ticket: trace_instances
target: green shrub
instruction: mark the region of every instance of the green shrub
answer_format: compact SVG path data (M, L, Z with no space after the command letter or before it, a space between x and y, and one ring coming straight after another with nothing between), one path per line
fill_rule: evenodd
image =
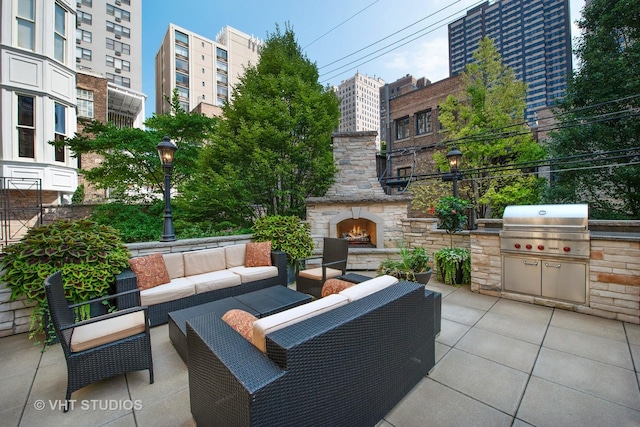
M66 297L72 303L82 302L108 294L115 280L115 276L128 267L129 250L123 243L117 230L109 226L101 225L89 220L84 219L72 221L59 220L49 224L31 228L19 242L3 248L4 256L0 262L3 273L2 280L11 291L11 300L24 296L27 300L36 302L31 318L31 338L44 331L43 320L48 314L47 300L43 283L48 276L60 270L62 274ZM86 310L75 314L81 319L87 318L89 306L85 306Z
M293 265L298 260L308 258L313 254L314 244L310 234L310 228L309 224L301 221L299 217L295 216L285 216L275 215L260 218L254 223L253 230L253 240L257 242L271 241L272 246L272 250L281 251L287 254L287 262Z
M129 204L114 202L95 207L90 218L98 223L111 226L119 230L123 240L128 243L135 242L139 242L158 241L162 234L164 202L157 202L151 205Z

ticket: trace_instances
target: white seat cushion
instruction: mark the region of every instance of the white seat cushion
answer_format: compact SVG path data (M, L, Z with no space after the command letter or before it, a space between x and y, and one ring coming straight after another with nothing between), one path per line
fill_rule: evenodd
M348 303L347 298L338 294L334 294L323 298L263 318L258 319L253 325L253 344L263 352L266 352L266 336L270 333L304 320L328 311L336 307L344 305Z
M84 325L74 328L71 339L70 347L72 352L79 352L137 334L145 331L145 318L143 310L136 312L108 319L95 323Z
M299 276L304 277L310 279L318 280L322 280L322 269L323 268L319 267L310 269L302 270L298 273ZM326 279L338 277L338 276L342 275L342 271L340 270L330 268L326 268Z
M275 277L278 275L278 268L274 266L252 267L237 267L229 268L228 270L240 276L242 284L253 281Z
M199 294L213 290L236 286L241 284L241 279L239 275L227 270L223 270L219 271L216 271L185 277L195 285L195 293Z
M372 294L395 284L400 280L392 276L387 275L383 275L363 282L342 291L338 294L347 298L351 302Z
M174 300L185 297L190 296L195 294L195 288L194 283L185 278L174 278L170 283L157 286L153 288L147 289L140 292L141 305L151 305Z

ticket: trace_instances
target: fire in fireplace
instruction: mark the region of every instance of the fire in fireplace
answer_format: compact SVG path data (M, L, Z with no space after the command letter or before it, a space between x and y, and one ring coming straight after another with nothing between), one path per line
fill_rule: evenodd
M350 245L355 247L372 248L376 248L376 223L367 219L359 218L361 219L347 219L340 222L336 225L337 229L337 236L348 240Z

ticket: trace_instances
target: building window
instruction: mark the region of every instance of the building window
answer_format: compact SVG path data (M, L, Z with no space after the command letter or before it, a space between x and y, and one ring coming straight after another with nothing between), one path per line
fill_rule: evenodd
M106 48L116 51L114 52L118 52L129 55L130 53L130 45L113 39L107 38L106 41Z
M225 61L227 61L227 55L228 55L227 51L220 48L216 48L216 52L217 58L219 58Z
M106 7L107 15L110 15L115 17L117 22L119 20L130 21L130 13L127 11L114 6L107 3Z
M396 140L404 139L409 137L409 117L406 117L396 120Z
M412 168L410 167L402 167L397 169L397 177L407 177L411 176L412 172Z
M177 85L181 85L187 87L189 86L189 76L185 74L176 72L176 83Z
M18 147L19 157L34 158L35 135L34 116L34 110L35 98L30 96L18 95L17 99L18 103L17 109L18 111L18 122L17 126L18 134Z
M189 65L188 61L183 60L178 58L175 59L176 65L175 64L176 70L183 71L188 73L189 71Z
M17 25L18 31L17 36L18 38L17 43L19 47L27 49L34 50L35 44L35 13L34 0L23 0L18 2Z
M416 114L416 134L418 135L430 133L434 130L432 129L431 114L431 109L426 111L422 112Z
M189 40L188 35L176 30L175 33L175 40L177 43L181 43L187 46L189 45Z
M76 40L81 41L79 40L89 43L93 42L92 41L92 33L88 31L80 29L76 29Z
M130 62L125 60L120 59L109 56L107 56L106 59L106 65L110 67L112 67L116 69L116 71L122 70L126 71L130 71Z
M130 29L128 28L110 21L106 21L106 28L107 32L110 32L115 34L116 38L122 37L129 38L130 38Z
M177 90L179 97L186 98L188 101L189 97L189 90L190 89L179 86L177 86Z
M64 62L65 58L66 42L66 12L60 5L56 3L55 6L54 31L54 58L60 62Z
M76 47L76 56L77 60L82 59L90 61L92 60L92 51L88 49L85 49L80 47Z
M183 56L181 57L187 58L189 57L189 53L188 48L177 44L175 46L175 51L176 55Z
M88 6L88 7L92 7L92 0L78 0L77 3L77 7L81 7L81 5Z
M77 22L77 26L79 26L82 24L86 24L91 25L92 23L92 15L88 13L80 11L77 11L77 16L76 20Z
M77 108L78 116L88 118L94 118L94 93L95 92L77 88Z
M62 104L55 103L54 111L55 125L55 141L60 143L64 141L66 130L66 109ZM65 162L65 157L64 146L55 146L55 161L61 162Z
M106 76L107 80L117 85L124 87L130 88L130 78L124 77L119 75L115 75L110 73L106 73Z

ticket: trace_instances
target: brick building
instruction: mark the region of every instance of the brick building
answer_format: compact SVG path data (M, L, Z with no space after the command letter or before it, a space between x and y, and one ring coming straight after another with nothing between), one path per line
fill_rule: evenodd
M440 104L444 102L448 95L457 95L462 88L462 77L458 75L433 83L409 91L389 100L390 137L387 146L387 168L385 175L388 179L409 178L416 175L434 172L433 159L433 153L437 150L444 150L448 149L440 143L446 139L446 133L442 131L438 118L438 109Z

